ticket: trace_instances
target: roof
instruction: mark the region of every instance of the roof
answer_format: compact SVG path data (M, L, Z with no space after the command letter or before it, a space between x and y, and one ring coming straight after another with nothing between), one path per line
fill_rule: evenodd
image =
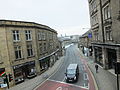
M0 25L1 27L5 26L8 27L6 26L11 27L9 26L14 27L31 27L43 29L51 31L56 33L58 32L46 25L43 25L38 23L32 22L23 21L9 20L0 19Z
M66 69L76 69L77 68L77 64L69 64L68 68Z

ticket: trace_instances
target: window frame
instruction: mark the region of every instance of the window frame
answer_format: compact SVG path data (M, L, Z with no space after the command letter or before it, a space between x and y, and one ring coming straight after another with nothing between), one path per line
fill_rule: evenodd
M26 41L31 41L32 39L32 31L30 30L25 30Z
M22 59L23 57L22 53L22 49L21 46L14 46L15 57L16 61L18 59Z
M20 41L20 34L19 30L12 30L13 37L13 41L16 42Z

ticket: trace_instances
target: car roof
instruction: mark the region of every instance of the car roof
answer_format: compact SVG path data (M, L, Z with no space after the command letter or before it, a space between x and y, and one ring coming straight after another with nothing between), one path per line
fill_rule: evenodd
M68 68L66 69L76 69L78 65L79 64L69 64Z

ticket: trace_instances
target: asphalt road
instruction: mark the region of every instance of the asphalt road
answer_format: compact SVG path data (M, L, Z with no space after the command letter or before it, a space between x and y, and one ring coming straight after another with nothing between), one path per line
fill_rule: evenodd
M71 83L73 84L84 87L88 88L89 85L88 80L89 79L88 75L86 71L86 68L84 64L81 60L79 54L79 48L78 50L77 45L72 45L68 47L67 46L66 51L64 61L61 67L61 69L60 67L58 71L55 71L57 72L48 79L51 80L63 82L67 82L65 80L65 74L64 74L66 70L66 68L67 68L69 64L73 63L77 63L79 66L79 78L77 82L75 83Z

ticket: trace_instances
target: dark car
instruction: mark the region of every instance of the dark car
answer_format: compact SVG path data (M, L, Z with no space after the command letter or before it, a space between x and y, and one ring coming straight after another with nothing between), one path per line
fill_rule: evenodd
M74 82L78 80L79 72L78 64L71 64L67 67L66 71L65 75L67 76L65 76L66 82Z

